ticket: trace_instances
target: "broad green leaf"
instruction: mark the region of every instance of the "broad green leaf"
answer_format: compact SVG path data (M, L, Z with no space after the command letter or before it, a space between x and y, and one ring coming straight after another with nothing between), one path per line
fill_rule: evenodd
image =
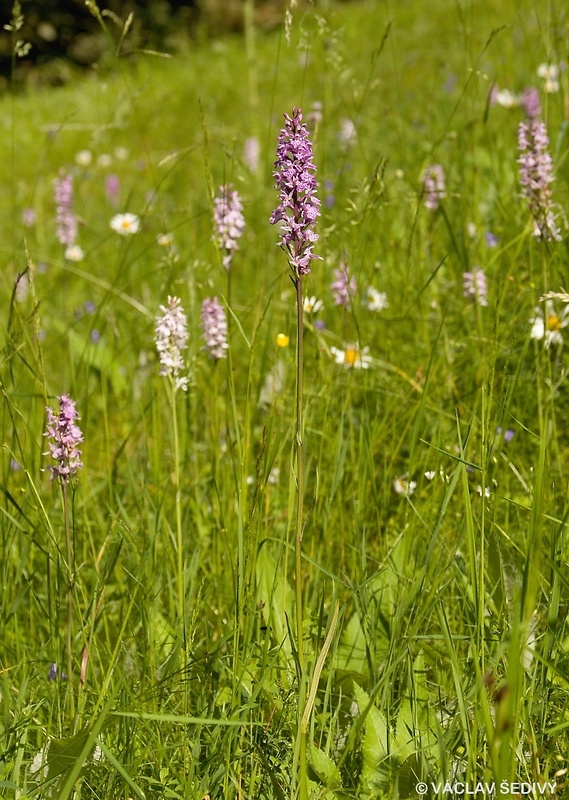
M317 776L327 788L332 789L341 788L341 777L338 768L332 759L319 748L311 744L308 755L310 764Z

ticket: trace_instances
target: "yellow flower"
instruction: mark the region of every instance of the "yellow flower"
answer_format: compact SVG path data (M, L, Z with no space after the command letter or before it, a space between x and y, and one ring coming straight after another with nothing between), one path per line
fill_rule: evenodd
M288 335L281 333L280 332L277 336L276 342L278 347L284 348L288 346L290 341L290 337Z

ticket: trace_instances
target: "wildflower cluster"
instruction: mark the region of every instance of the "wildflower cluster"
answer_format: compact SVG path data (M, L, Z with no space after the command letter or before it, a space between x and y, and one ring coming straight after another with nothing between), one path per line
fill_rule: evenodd
M545 240L561 240L561 233L557 225L553 209L551 187L553 180L553 169L552 160L548 150L549 141L545 125L541 120L532 119L525 123L520 123L518 131L518 142L520 155L518 159L522 196L527 200L530 212L534 221L534 235Z
M163 313L157 318L155 328L155 341L161 365L160 375L173 377L174 383L174 389L186 391L188 384L188 377L179 375L181 371L185 366L182 351L187 348L188 333L186 316L181 306L181 300L176 297L169 296L167 306L161 305L160 309Z
M216 234L215 239L220 249L224 251L222 262L226 270L230 268L234 253L238 248L238 240L242 235L245 224L242 202L239 193L230 185L220 186L220 193L214 200L214 220L216 228Z
M83 440L83 435L76 422L79 419L75 402L66 394L59 396L60 409L58 415L50 407L46 407L47 419L47 426L44 434L49 440L49 453L57 463L55 466L50 467L51 478L58 478L62 484L67 484L83 465L81 459L81 450L77 447Z
M227 340L227 321L225 311L216 297L205 299L202 304L201 315L201 321L205 348L212 358L216 360L226 357L226 352L229 346Z
M313 162L313 152L307 127L302 122L301 110L293 108L292 116L285 114L285 127L280 131L277 152L277 158L273 175L279 194L280 203L270 217L270 224L281 223L280 247L288 254L290 265L296 278L309 273L311 260L321 258L312 252L314 243L319 239L313 228L316 220L320 214L320 202L316 196L317 182L314 176L316 168Z

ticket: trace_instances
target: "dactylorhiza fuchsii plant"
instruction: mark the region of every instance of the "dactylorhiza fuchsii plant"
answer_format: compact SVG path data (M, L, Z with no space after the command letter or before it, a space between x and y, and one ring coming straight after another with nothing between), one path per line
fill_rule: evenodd
M280 247L287 253L294 278L310 273L310 260L321 258L312 252L314 243L319 239L313 228L316 221L320 214L320 202L316 195L317 183L314 174L316 168L313 162L313 153L308 129L302 122L302 113L297 109L293 109L292 116L285 114L285 126L280 132L273 176L279 193L280 203L270 217L271 224L281 223Z
M435 211L439 208L440 200L446 198L446 187L445 176L443 168L440 164L433 164L424 171L423 182L425 200L424 202L425 206L428 210Z
M488 306L487 295L487 280L484 271L479 267L475 267L472 271L468 271L463 274L463 296L477 303L481 306Z
M534 235L547 241L555 240L562 241L561 231L557 225L553 209L551 185L553 181L553 163L549 151L549 141L545 123L537 119L531 119L527 122L521 122L518 129L518 142L520 154L518 161L522 196L527 200L530 212L534 222Z
M160 362L160 375L172 378L174 392L180 389L186 392L188 384L188 377L180 374L185 367L182 351L186 349L189 336L187 326L187 319L181 305L181 300L176 297L168 296L167 306L160 305L161 316L157 317L155 328L155 340Z
M49 467L52 480L57 478L62 488L66 550L67 598L66 652L68 684L68 696L70 715L74 717L73 672L72 643L73 637L73 589L75 582L75 558L72 537L72 529L70 517L70 505L68 487L83 465L81 458L82 453L78 446L84 440L82 432L77 423L79 418L75 402L66 394L59 396L60 412L56 412L51 408L46 406L47 423L44 435L48 440L49 454L57 463Z
M54 198L56 206L56 234L60 243L65 246L65 257L70 260L81 260L83 254L77 242L78 230L78 223L77 218L72 208L73 200L73 176L62 171L59 178L54 179Z
M219 194L214 200L215 240L222 253L222 264L226 270L230 270L234 254L239 249L238 241L242 235L245 225L242 202L239 193L229 184L220 187Z
M310 261L320 259L312 250L319 237L314 230L314 225L320 214L320 202L316 195L317 183L315 176L316 167L313 161L313 151L307 127L303 123L300 109L293 108L291 116L284 114L285 124L279 135L277 153L273 175L279 194L279 204L270 217L271 224L280 224L280 246L287 255L292 273L291 278L296 290L297 310L296 395L296 428L295 432L297 499L295 539L296 626L299 681L298 710L298 735L295 755L299 768L299 800L306 800L308 791L307 784L306 733L310 708L304 708L306 695L306 676L303 635L302 547L304 523L303 387L303 356L304 312L302 278L310 273Z
M201 322L203 337L205 344L204 348L215 361L226 357L229 346L227 340L227 321L225 310L216 297L205 299L202 304L201 315Z
M79 418L75 403L68 395L64 394L59 397L60 409L57 415L50 407L46 407L47 419L47 425L45 435L48 439L49 453L58 464L50 467L51 477L59 479L62 485L67 485L83 465L81 459L82 453L78 446L83 440L83 435L76 422Z
M157 317L155 327L155 342L160 362L160 375L168 378L168 394L171 408L174 444L174 480L176 495L176 529L178 612L179 620L182 629L182 637L185 644L184 587L184 568L181 500L181 465L176 396L179 390L188 391L189 376L180 374L185 368L183 352L187 347L188 337L187 318L183 310L180 298L168 296L167 305L160 305L161 315Z
M333 273L334 277L334 281L331 285L334 305L342 306L346 308L350 307L353 299L357 291L357 283L354 277L350 275L349 266L344 262L342 262L339 269L335 269Z

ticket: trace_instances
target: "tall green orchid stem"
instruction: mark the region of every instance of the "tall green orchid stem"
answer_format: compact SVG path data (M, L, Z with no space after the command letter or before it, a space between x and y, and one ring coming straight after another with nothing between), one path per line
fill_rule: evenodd
M72 642L73 636L73 593L75 578L75 563L70 518L68 486L66 483L62 483L64 522L66 545L67 589L67 608L66 641L67 679L68 692L70 716L73 721L75 713L73 678Z
M183 547L182 515L181 502L181 479L179 433L176 397L176 390L173 380L171 384L170 398L172 413L173 434L174 442L174 473L175 495L176 519L177 575L178 613L179 622L182 627L182 637L184 648L186 643L185 628L184 605L184 570Z
M297 506L295 536L295 571L297 650L299 678L298 715L300 800L306 800L307 796L306 733L302 728L301 722L304 711L306 695L306 682L303 631L303 591L302 568L302 543L304 523L304 464L303 441L303 343L304 333L302 275L297 275L295 281L297 305L296 400L296 427L295 431L297 482Z

